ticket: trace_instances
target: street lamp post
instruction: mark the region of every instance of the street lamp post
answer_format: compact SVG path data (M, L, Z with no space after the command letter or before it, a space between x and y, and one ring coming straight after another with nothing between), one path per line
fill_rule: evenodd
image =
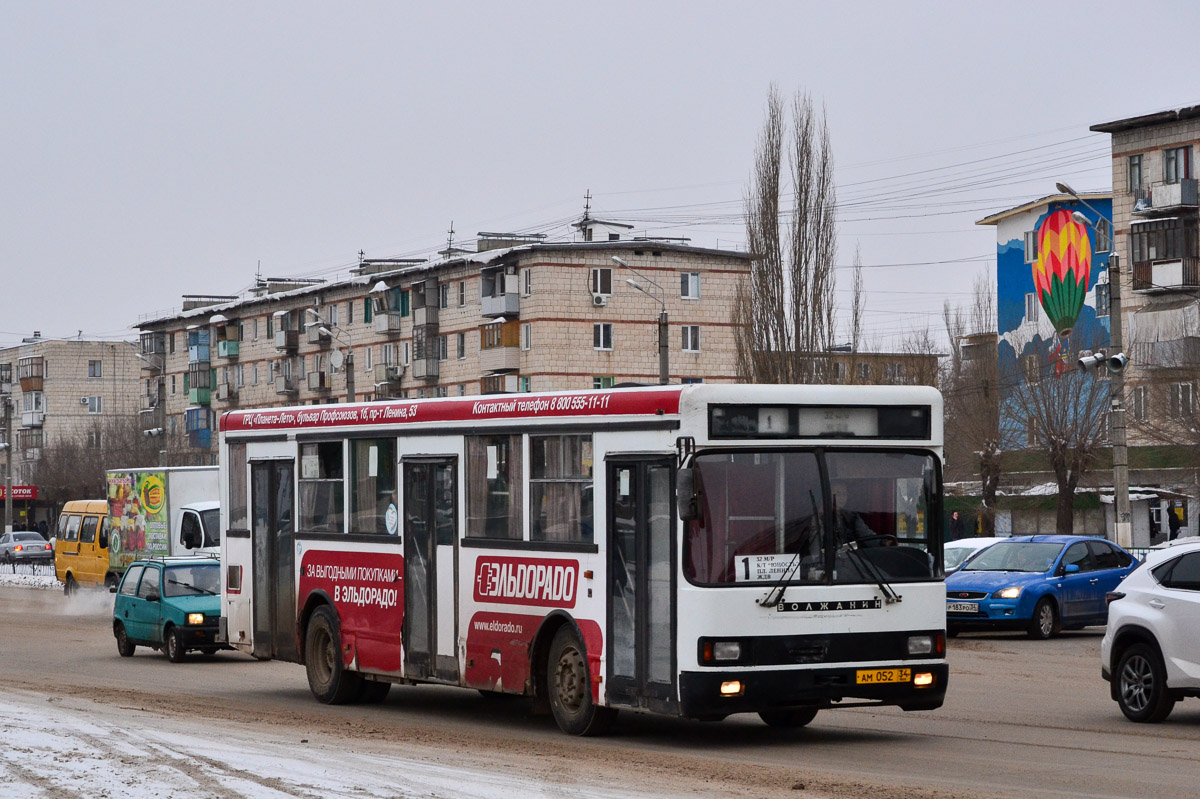
M2 399L4 405L5 425L5 440L2 445L5 452L6 469L5 486L5 500L4 533L11 533L13 529L13 491L12 468L12 412L13 400L11 395L5 395Z
M1112 442L1114 504L1114 533L1117 544L1123 547L1132 546L1132 531L1130 506L1126 419L1124 396L1124 369L1127 359L1123 352L1123 330L1120 256L1111 250L1110 244L1108 267L1110 294L1110 350L1106 355L1105 366L1110 374L1110 422ZM1104 215L1084 200L1066 183L1057 183L1056 187L1061 193L1069 194L1102 219ZM1080 359L1081 368L1094 368L1098 366L1096 360ZM1072 216L1076 222L1092 226L1092 222L1077 212Z
M666 291L658 283L629 266L627 262L614 255L612 259L620 267L628 270L655 288L659 294L658 300L660 307L658 322L659 383L665 385L669 383L669 336L668 313L665 306ZM654 295L646 288L633 279L626 279L626 283L635 289L655 299Z
M318 330L332 338L345 337L346 348L344 355L344 364L346 371L346 380L347 402L352 404L355 400L355 389L354 358L351 334L336 324L332 324L325 320L315 308L308 308L307 312L315 321L308 324L318 324Z

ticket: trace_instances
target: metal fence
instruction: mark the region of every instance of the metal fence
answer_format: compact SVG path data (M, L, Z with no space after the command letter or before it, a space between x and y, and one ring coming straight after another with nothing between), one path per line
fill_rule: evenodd
M0 560L0 574L14 574L34 576L55 577L55 568L53 562L35 563L5 563Z

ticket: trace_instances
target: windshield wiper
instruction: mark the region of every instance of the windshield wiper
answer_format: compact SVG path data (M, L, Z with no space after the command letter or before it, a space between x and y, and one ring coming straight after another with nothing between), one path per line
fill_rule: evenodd
M190 589L199 593L213 596L217 595L216 592L185 582L178 581L170 578L167 581L168 583Z
M852 539L851 535L845 535L846 541L844 545L847 552L870 578L875 580L877 586L882 593L887 604L902 602L902 596L896 593L895 591L885 579L881 570L859 551L858 542ZM833 508L835 527L835 534L844 525L838 512L835 501Z
M810 489L810 502L812 510L811 518L813 522L806 536L798 542L796 552L785 568L779 579L772 587L765 596L755 602L762 607L769 607L777 605L781 602L786 591L786 585L792 578L801 565L803 552L812 540L814 535L821 536L822 529L820 516L816 513L815 497Z

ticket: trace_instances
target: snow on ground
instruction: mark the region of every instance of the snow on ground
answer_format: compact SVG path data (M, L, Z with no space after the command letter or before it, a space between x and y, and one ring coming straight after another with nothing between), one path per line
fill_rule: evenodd
M53 566L48 567L48 575L46 567L39 567L17 566L14 571L9 571L14 567L0 566L0 585L7 586L17 586L30 588L62 590L63 586L55 577Z
M87 797L91 799L171 799L252 797L256 799L396 799L412 797L499 799L518 797L567 797L573 799L613 799L629 796L628 787L587 785L526 775L438 764L417 756L404 758L371 742L324 738L295 730L277 733L205 720L163 716L143 709L93 703L87 700L14 690L0 696L0 797Z

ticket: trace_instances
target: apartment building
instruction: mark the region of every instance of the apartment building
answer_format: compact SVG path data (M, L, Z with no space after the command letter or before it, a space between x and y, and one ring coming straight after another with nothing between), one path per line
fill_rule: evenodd
M75 339L47 339L36 332L17 346L0 349L0 396L11 404L8 427L0 435L12 444L14 497L19 503L16 522L29 523L46 516L38 513L39 488L37 482L38 466L45 448L61 441L69 441L93 450L104 450L110 443L106 440L119 424L137 425L140 371L136 348L130 342ZM5 424L0 413L0 428Z
M363 260L347 278L330 282L260 279L248 297L187 296L181 311L140 321L142 404L150 427L208 457L215 457L215 431L220 413L235 408L554 390L589 389L659 381L659 323L666 316L670 381L732 382L737 378L732 316L737 284L750 270L747 253L694 247L684 241L629 238L628 226L585 218L578 226L581 242L548 242L539 236L481 233L473 251L449 247L433 260Z

